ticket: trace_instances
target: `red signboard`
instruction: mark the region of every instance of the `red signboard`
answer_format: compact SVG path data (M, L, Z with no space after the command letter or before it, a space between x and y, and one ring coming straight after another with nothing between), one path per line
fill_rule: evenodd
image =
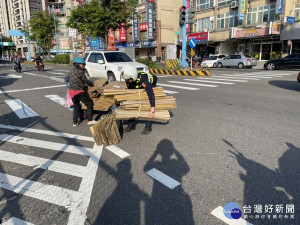
M116 45L114 44L109 44L108 46L108 50L116 50Z
M147 2L153 2L153 0L147 0Z
M188 42L192 39L190 38L195 38L197 42L208 42L209 38L209 33L207 32L200 32L202 33L197 33L189 34L188 37Z
M140 26L140 31L146 31L147 29L147 23L141 23Z
M114 36L114 31L110 30L109 31L109 44L114 44L115 43Z
M121 42L126 42L126 30L124 26L121 26L119 30L119 37Z

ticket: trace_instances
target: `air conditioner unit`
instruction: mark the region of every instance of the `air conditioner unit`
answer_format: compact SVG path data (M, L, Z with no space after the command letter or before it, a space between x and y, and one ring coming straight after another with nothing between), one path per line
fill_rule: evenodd
M233 8L237 8L238 6L238 1L233 1L232 0L231 5L232 10Z

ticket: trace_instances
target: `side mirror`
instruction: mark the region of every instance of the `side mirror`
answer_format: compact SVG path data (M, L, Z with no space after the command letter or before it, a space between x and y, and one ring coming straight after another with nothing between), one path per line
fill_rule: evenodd
M133 59L134 62L136 62L136 59Z
M98 60L99 65L100 64L104 64L104 60Z

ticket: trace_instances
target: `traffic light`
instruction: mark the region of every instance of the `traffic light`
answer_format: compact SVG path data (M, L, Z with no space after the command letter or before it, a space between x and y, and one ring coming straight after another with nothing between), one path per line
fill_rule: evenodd
M192 24L196 22L195 18L194 20L195 16L196 10L195 8L190 8L188 11L188 19L187 23L190 24Z
M185 6L181 6L180 8L179 23L180 27L184 26L184 25L186 21L186 7Z

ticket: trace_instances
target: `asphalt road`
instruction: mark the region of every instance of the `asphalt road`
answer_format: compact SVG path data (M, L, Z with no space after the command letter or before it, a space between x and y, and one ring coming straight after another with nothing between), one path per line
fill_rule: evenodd
M168 124L154 123L153 132L146 136L141 135L145 123L139 122L136 130L125 134L117 149L108 149L102 146L96 148L85 120L77 127L72 127L72 112L62 104L66 91L63 80L70 67L66 66L46 66L46 71L38 72L34 67L26 65L22 73L18 74L11 70L11 65L0 64L0 214L3 224L9 224L21 220L37 225L52 224L67 225L92 224L119 225L150 224L172 225L183 224L215 225L222 224L246 224L245 221L226 219L221 209L229 202L236 202L248 224L277 224L296 225L300 224L300 143L299 135L300 119L299 98L300 84L296 82L297 71L266 71L258 69L212 69L212 77L159 76L159 84L170 94L176 97L178 108L172 111L172 118ZM21 119L13 109L15 103L24 103L18 113L29 117Z

